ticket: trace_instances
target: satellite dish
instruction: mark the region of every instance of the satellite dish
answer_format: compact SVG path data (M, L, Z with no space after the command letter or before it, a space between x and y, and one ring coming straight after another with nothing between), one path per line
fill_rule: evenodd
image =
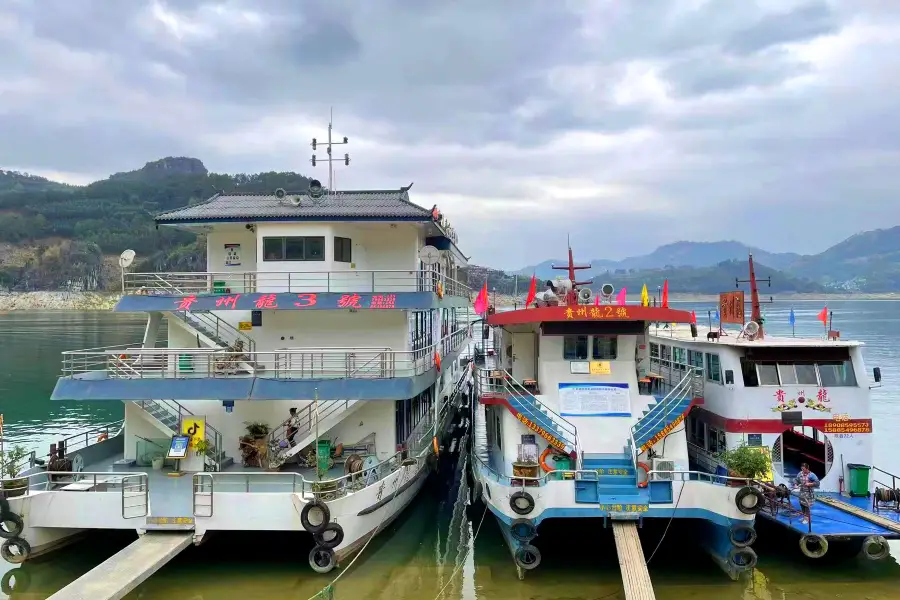
M286 196L286 192L283 188L279 188L275 190L275 197L279 199L279 200L282 199Z
M123 269L128 268L133 262L136 255L135 251L128 249L122 252L118 260L119 266Z
M419 257L422 263L426 265L435 265L440 261L441 255L439 250L435 247L430 245L425 245L419 251Z
M298 207L301 205L302 200L300 196L293 196L290 198L290 202L293 206Z
M308 195L312 198L317 198L321 197L324 193L324 189L323 189L320 181L316 180L311 180L309 186L308 191Z

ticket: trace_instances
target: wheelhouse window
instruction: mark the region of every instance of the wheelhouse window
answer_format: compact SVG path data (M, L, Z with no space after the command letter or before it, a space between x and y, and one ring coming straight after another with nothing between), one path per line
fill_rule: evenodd
M563 344L563 358L566 360L586 360L588 356L588 336L565 336Z
M595 360L615 360L617 355L617 337L593 336L592 343L592 358Z
M702 352L696 351L688 350L688 361L690 365L696 369L703 369L704 365L704 358Z
M325 261L325 236L308 236L304 237L263 237L263 260L269 262L282 261Z
M706 353L706 380L716 383L722 383L720 364L720 357L716 354Z
M836 387L855 387L857 383L851 361L789 362L754 362L742 357L741 362L745 387L798 385L803 386Z
M823 362L817 364L822 387L828 387L856 386L857 382L850 360L846 361Z
M655 343L650 343L650 357L658 359L660 355L659 352L659 345Z
M344 262L348 263L352 262L352 242L350 238L340 237L334 236L334 262Z
M757 368L759 384L762 385L778 385L779 381L779 369L777 364L773 363L758 363Z

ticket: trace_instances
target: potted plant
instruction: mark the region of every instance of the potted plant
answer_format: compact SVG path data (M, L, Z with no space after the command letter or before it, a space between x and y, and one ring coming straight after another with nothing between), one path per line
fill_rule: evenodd
M760 448L752 447L745 444L741 444L734 448L723 452L718 457L728 470L729 476L742 479L749 479L760 480L770 472L771 464L769 456ZM743 486L744 482L729 480L729 485L736 486Z
M29 452L22 446L18 445L0 454L0 479L2 479L2 491L0 491L0 497L10 498L24 495L27 491L28 487L28 478L17 478L21 466Z
M245 422L246 429L251 438L255 439L259 439L267 437L270 431L269 425L261 422Z
M208 453L210 449L210 445L207 439L199 439L195 444L194 450L198 456L204 456Z

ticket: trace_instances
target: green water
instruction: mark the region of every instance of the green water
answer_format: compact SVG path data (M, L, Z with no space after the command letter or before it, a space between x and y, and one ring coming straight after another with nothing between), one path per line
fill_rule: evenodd
M434 480L389 530L377 537L335 587L334 597L339 600L431 600L442 590L446 600L577 600L624 599L610 532L571 522L541 534L536 543L544 549L543 565L520 582L494 520L488 514L473 544L472 537L482 516L479 512L468 522L454 483ZM80 403L49 402L49 396L60 368L60 351L139 341L145 324L139 316L93 313L18 312L0 315L0 408L7 420L6 438L45 451L48 443L94 424L122 418L122 405L110 402ZM880 562L811 563L800 558L793 542L765 535L772 531L760 525L761 539L754 547L760 555L759 567L747 581L731 582L692 544L689 524L675 524L649 564L658 600L900 599L900 566L893 558ZM175 597L190 600L276 598L307 600L332 578L313 574L307 565L308 543L296 535L271 533L211 535L201 547L191 547L129 595L127 599L161 600ZM894 406L900 387L896 371L900 354L894 345L900 336L900 302L830 302L828 308L835 311L835 326L844 337L865 340L868 365L883 367L886 385L873 391L877 461L897 473L900 469L891 440L900 435L900 409ZM47 558L24 565L30 580L27 590L11 597L36 600L46 598L132 541L134 532L109 532L94 535ZM818 335L822 331L814 316L822 306L797 303L797 335ZM786 315L790 306L768 311L768 328L775 333L790 333ZM655 537L646 550L648 557L656 545ZM0 561L0 576L11 567ZM900 557L900 546L894 544L893 553Z

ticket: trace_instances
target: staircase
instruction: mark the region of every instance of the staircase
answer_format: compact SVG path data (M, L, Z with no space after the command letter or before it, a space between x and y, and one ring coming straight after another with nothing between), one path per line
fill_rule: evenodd
M364 404L364 401L352 400L320 401L316 412L316 402L311 402L297 411L297 423L298 431L294 437L294 444L278 454L278 458L281 463L289 460L315 441L317 434L322 435ZM288 429L288 424L290 420L286 420L269 434L269 447L278 447L282 441L287 441ZM319 426L317 433L316 426L317 422Z
M140 407L157 422L161 429L170 435L180 434L180 425L183 418L195 415L180 403L173 400L142 400L134 403ZM222 446L222 434L208 423L204 425L205 433L205 438L209 444L209 448L205 457L205 464L215 471L221 471L234 463L233 458L225 456Z
M480 402L493 397L505 401L510 411L527 427L539 435L558 450L570 455L576 454L577 444L577 427L550 409L513 377L508 371L500 369L476 368L476 393Z
M644 410L643 415L632 428L632 437L634 441L635 457L652 446L681 423L690 409L693 401L702 391L702 375L689 372L663 399ZM698 394L698 385L700 389Z
M584 454L582 461L582 471L576 474L575 485L575 503L598 504L615 508L615 512L624 513L641 513L640 507L649 506L649 493L637 487L637 477L632 453L629 446L624 446L622 454Z

